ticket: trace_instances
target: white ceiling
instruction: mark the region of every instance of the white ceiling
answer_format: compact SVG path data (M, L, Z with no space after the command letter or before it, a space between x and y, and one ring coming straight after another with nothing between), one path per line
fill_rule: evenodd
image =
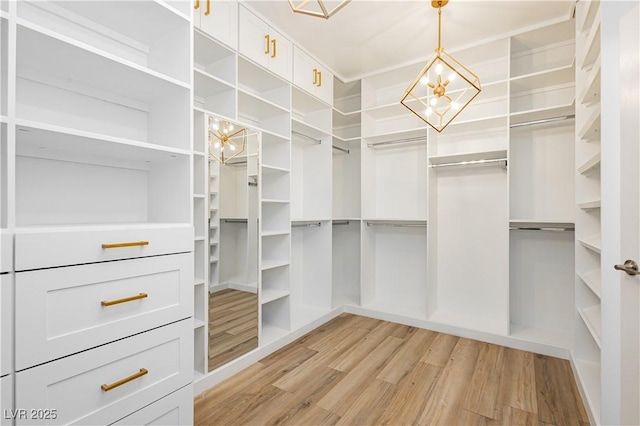
M431 7L431 0L353 0L329 20L293 13L287 0L251 0L244 2L305 48L311 54L330 68L341 80L348 81L402 64L425 60L432 55L437 41L437 10ZM524 28L537 26L544 22L563 20L571 17L575 0L521 0L499 1L473 0L452 0L442 10L442 46L451 52L460 47L476 44L480 41L520 31Z

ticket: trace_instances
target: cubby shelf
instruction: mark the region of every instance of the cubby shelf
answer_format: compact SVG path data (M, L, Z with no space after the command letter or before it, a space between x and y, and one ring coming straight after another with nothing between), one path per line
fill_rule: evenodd
M261 299L260 297L261 304L266 304L285 297L289 296L290 292L286 290L270 289L264 289L263 287L261 294Z
M599 55L600 51L600 38L601 27L600 23L599 12L594 19L596 24L591 26L589 34L587 37L584 49L580 58L579 64L581 68L585 69L591 66Z
M579 272L577 274L582 281L598 298L601 298L601 269L597 269L589 271L583 273Z
M331 135L331 131L324 130L320 128L295 118L292 118L292 133L291 138L292 142L311 144L318 143L321 139Z
M601 162L601 154L602 153L598 152L578 168L577 171L583 175L587 175L599 169Z
M578 133L579 137L587 142L599 141L600 135L600 129L601 113L600 108L595 108Z
M207 326L206 325L206 323L204 321L197 319L194 318L193 321L194 329L195 329Z
M536 90L541 87L547 87L573 84L575 77L575 61L572 61L570 64L546 70L539 71L515 77L510 80L512 94L513 93Z
M260 346L265 346L283 337L289 333L289 330L268 324L263 322L261 331L260 340Z
M596 235L598 236L593 236L588 238L580 239L578 241L582 246L596 253L600 254L601 250L601 239L600 235Z
M507 159L507 150L492 150L494 151L474 152L446 155L433 156L429 157L429 164L434 165L440 165L454 163L462 163L487 160Z
M587 327L593 338L593 339L598 347L601 347L600 337L601 335L601 308L599 304L594 306L590 307L579 310L578 312L584 323Z
M580 101L584 104L589 104L600 101L601 93L601 60L599 55L593 65L587 76L587 81L586 86L582 93L580 97Z
M277 268L287 266L290 264L290 260L263 260L261 266L261 270L263 271Z
M577 204L579 208L583 210L587 210L600 209L601 207L601 200L597 199L599 200L594 200L586 202L579 203Z

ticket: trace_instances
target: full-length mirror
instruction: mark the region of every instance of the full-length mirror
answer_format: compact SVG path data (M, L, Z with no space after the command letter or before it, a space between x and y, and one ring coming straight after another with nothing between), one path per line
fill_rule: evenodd
M258 222L259 209L257 181L259 133L250 129L215 117L209 117L210 178L209 191L210 231L209 235L210 257L208 370L213 370L257 347L258 343Z

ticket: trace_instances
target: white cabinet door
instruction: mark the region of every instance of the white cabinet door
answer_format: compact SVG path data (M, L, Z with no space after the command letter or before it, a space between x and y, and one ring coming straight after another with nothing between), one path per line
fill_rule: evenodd
M293 83L300 88L317 97L328 104L332 106L333 96L333 75L329 70L317 63L314 59L298 48L294 46L294 58Z
M292 81L293 57L293 44L281 34L270 27L269 34L271 47L269 57L269 69L276 74L288 81Z
M316 68L318 71L318 82L316 90L316 96L323 101L330 105L333 105L333 74L326 68L319 64L316 64Z
M0 235L0 273L7 272L11 272L13 269L13 235L3 231Z
M238 52L264 67L268 67L269 63L269 58L271 47L271 42L269 32L269 26L263 21L243 7L240 7L239 14L239 29Z
M13 324L12 308L13 304L13 285L12 280L13 274L2 274L0 277L0 341L1 348L0 357L0 376L8 374L11 371L13 348L12 338Z
M238 34L237 30L238 14L238 4L236 1L222 0L200 0L200 7L194 13L194 18L196 14L198 17L194 24L204 32L210 35L217 40L236 50L238 46Z

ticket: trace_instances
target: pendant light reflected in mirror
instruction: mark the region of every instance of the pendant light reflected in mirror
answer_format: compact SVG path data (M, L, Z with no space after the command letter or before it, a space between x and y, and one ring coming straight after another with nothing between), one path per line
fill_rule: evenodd
M352 0L289 0L290 8L296 13L328 19L348 4Z
M246 128L238 127L232 123L209 115L208 120L208 134L209 154L211 158L223 164L227 164L232 159L244 152L246 148L247 132Z
M437 0L432 2L432 6L438 9L438 42L435 54L411 83L404 94L401 103L438 132L442 132L453 119L458 116L481 91L479 77L472 72L445 51L441 44L441 8L447 4L449 0Z

